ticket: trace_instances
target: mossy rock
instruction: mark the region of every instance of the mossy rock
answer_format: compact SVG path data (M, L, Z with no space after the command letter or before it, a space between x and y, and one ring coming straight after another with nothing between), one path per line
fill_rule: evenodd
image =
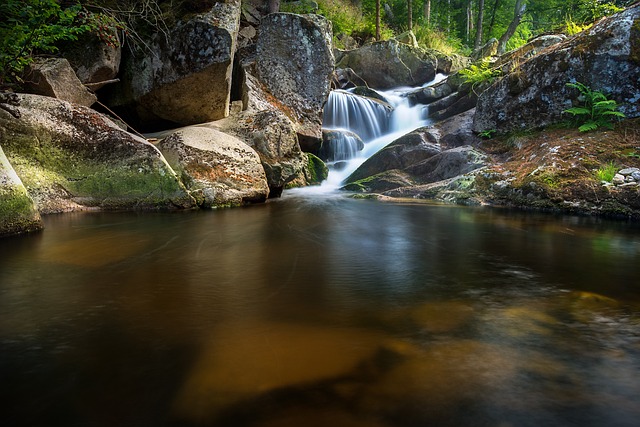
M123 131L103 116L92 110L50 98L33 95L22 95L20 110L22 117L19 121L6 114L0 115L0 141L8 158L41 213L61 212L93 208L126 210L133 209L187 208L195 206L193 200L159 151L148 142Z

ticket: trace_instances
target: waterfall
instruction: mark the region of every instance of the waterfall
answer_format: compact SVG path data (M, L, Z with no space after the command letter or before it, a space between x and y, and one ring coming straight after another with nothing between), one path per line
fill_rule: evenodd
M418 128L431 124L426 117L425 105L410 106L406 93L417 88L406 87L383 91L378 91L391 107L391 110L383 103L343 90L335 90L331 92L323 113L323 128L340 132L345 135L331 139L331 147L322 153L329 168L329 177L318 187L309 187L303 191L326 193L338 189L346 178L352 173L367 159L390 143L402 136ZM434 80L422 86L426 87L435 84L447 77L439 73ZM352 134L359 136L363 143L357 150Z

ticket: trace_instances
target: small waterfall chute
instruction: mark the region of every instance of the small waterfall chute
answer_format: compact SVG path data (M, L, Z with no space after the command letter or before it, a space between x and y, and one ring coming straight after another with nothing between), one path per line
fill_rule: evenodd
M379 137L388 131L388 118L391 112L389 108L382 103L372 99L356 95L343 90L335 90L330 93L327 103L324 108L323 119L323 128L328 129L345 129L355 133L365 141L371 140Z

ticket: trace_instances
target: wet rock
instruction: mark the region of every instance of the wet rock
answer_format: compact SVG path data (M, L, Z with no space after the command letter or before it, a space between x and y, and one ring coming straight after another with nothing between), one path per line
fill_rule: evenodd
M594 90L601 91L620 104L620 110L629 118L640 117L640 55L640 38L638 34L637 23L640 18L640 5L635 5L620 13L600 20L592 28L565 41L547 48L538 55L521 64L516 70L501 79L483 92L478 101L474 125L475 131L495 130L502 132L543 127L553 123L561 122L567 118L563 111L580 103L578 91L565 85L570 82L579 81Z
M152 124L160 120L164 120L183 125L197 124L227 117L229 108L232 70L240 15L240 2L231 1L224 3L215 3L210 11L178 22L167 35L162 32L155 33L147 43L151 52L127 57L123 62L123 77L116 94L109 100L110 105L136 112L141 123Z
M620 170L618 173L621 175L626 176L624 177L628 176L633 175L631 174L640 172L640 169L638 168L627 168Z
M189 208L194 206L194 202L157 148L140 138L125 132L104 116L90 109L51 98L34 95L21 95L19 108L21 119L17 120L0 110L0 144L41 214L97 208L108 209L136 209Z
M242 205L252 203L263 202L267 199L269 190L265 173L257 153L247 145L238 139L214 129L202 127L190 127L181 129L160 141L157 146L201 207L210 208Z
M346 160L356 157L357 153L364 148L364 143L358 135L350 131L339 129L332 130L324 128L323 133L322 145L318 151L318 156L325 161L332 162Z
M625 177L622 175L618 173L616 174L615 174L612 180L612 183L615 185L620 185L625 183Z
M452 94L453 90L451 86L445 81L438 84L431 86L417 89L407 93L407 96L410 100L412 104L429 104L439 99L443 98Z
M28 92L51 97L76 104L86 106L90 106L96 102L97 97L89 91L78 78L68 61L63 58L47 58L37 60L32 64L25 80L25 88Z
M285 13L273 13L262 19L256 47L255 66L255 75L269 93L284 105L291 119L297 124L298 132L306 137L321 138L322 110L330 91L330 84L334 68L334 58L331 46L331 22L319 15L300 15Z
M378 89L386 89L401 86L413 86L420 85L432 80L435 76L437 65L437 58L430 52L401 43L395 40L375 42L345 53L342 59L338 62L337 67L342 68L351 68L366 81L368 86Z
M0 145L0 237L4 236L24 233L36 231L43 229L44 225L36 208L34 203L20 179L9 162ZM0 112L0 118L8 113Z
M346 182L349 183L355 182L380 173L394 169L403 170L408 167L439 154L441 151L436 139L430 132L428 128L420 128L401 137L388 145L368 159L355 171L347 178Z
M358 75L350 68L339 68L334 71L332 79L332 88L337 89L346 89L354 87L366 87L367 83Z
M436 155L411 166L405 169L417 182L424 183L430 183L444 180L458 176L486 166L488 159L486 155L470 146L463 146L444 151Z
M410 175L400 170L395 169L384 171L359 180L350 181L340 189L347 191L371 193L379 193L398 188L412 186L416 184Z

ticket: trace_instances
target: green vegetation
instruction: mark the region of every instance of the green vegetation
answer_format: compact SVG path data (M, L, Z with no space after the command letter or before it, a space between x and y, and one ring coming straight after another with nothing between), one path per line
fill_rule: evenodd
M610 162L596 170L596 177L601 181L612 182L613 179L619 168L612 162Z
M0 14L3 18L0 22L0 87L13 86L22 82L22 75L25 68L32 63L36 55L57 53L62 42L77 40L80 35L87 33L93 33L107 44L115 46L119 43L115 31L124 29L122 25L111 16L101 13L93 13L84 8L79 0L63 2L69 6L62 8L61 1L53 0L4 0L0 5Z
M572 114L580 131L585 132L595 130L601 127L612 129L614 121L626 117L622 112L617 111L619 106L615 100L609 100L601 91L593 90L579 82L575 83L567 83L568 87L578 89L580 93L579 99L583 105L565 110L563 111L567 113Z

